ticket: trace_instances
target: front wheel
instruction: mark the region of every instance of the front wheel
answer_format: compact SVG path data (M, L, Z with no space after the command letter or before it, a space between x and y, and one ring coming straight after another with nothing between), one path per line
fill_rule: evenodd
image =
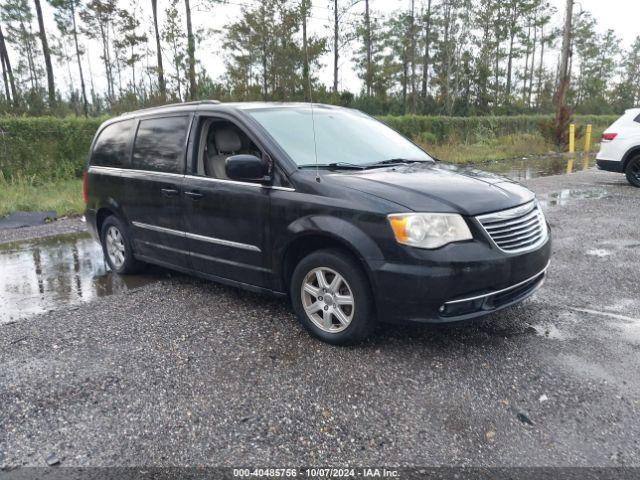
M130 239L128 231L122 221L114 216L110 216L104 220L101 230L101 239L104 255L112 271L119 274L128 274L137 272L141 269L142 264L134 258Z
M628 164L625 171L626 176L629 183L635 187L640 187L640 154L631 159Z
M368 280L361 268L351 257L337 250L322 250L311 254L300 261L293 273L290 292L293 306L300 322L314 336L328 343L339 345L353 344L363 340L370 334L375 324L372 296Z

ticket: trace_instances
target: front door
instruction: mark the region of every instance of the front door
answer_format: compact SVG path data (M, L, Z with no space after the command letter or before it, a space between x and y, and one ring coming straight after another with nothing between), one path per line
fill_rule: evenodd
M224 161L228 156L240 153L261 154L258 148L242 130L227 120L210 118L199 121L200 136L194 141L195 163L192 174L185 177L184 192L185 206L186 239L190 251L192 268L219 278L269 288L271 280L271 271L269 263L267 232L270 207L270 190L258 183L232 181L225 176Z
M184 203L183 190L185 153L191 116L183 114L171 116L149 118L140 120L134 142L131 169L124 174L127 178L123 203L123 208L133 231L134 249L137 254L168 265L189 268L189 253L184 231L184 220L182 208Z

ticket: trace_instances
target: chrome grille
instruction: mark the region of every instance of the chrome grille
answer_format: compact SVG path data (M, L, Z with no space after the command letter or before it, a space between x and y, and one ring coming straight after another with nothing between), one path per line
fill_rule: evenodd
M481 225L496 245L504 251L511 253L535 249L544 243L547 239L548 234L544 215L536 200L527 204L507 210L476 217Z

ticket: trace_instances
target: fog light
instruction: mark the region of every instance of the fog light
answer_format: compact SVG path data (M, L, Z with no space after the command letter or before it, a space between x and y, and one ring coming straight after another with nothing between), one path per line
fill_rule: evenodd
M482 298L458 302L443 305L439 310L441 316L450 317L455 317L477 312L482 310L485 300L483 296Z

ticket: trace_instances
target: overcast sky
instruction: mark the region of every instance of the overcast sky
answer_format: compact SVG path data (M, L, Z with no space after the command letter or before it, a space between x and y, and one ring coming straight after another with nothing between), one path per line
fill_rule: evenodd
M594 17L597 21L601 31L605 31L611 29L621 38L625 47L630 46L638 35L640 37L640 1L636 0L577 0L575 8L579 11L582 9L591 12ZM562 0L551 0L558 8L563 9L566 2Z
M598 27L601 32L612 29L621 40L623 47L628 48L640 33L639 21L640 17L640 0L577 0L575 9L590 11L598 23ZM200 4L192 0L192 6L197 11L193 14L195 26L210 29L220 29L237 19L243 5L250 6L260 4L259 0L230 0L225 4L208 3L214 7L201 7L207 0L201 0ZM223 74L223 55L218 37L213 36L198 45L197 56L214 79ZM324 34L331 31L331 13L329 0L313 0L310 24L311 33ZM341 87L355 92L360 89L360 82L352 68L352 52L345 50L342 54L340 77ZM411 0L370 0L372 11L383 15L400 8L409 8ZM99 54L90 53L87 57L90 62L97 90L104 90L106 82ZM319 75L321 80L328 85L332 85L332 55L330 51L323 59L323 67ZM146 26L150 25L151 19L150 0L138 0L145 18L142 23ZM559 26L563 23L565 0L550 0L559 9L553 23ZM361 2L353 7L348 16L349 21L357 21L362 18L365 3ZM46 2L42 2L46 22L49 26L50 30L54 28L52 11ZM163 13L170 1L158 0L158 9L163 20ZM100 52L99 46L85 40L88 52ZM75 76L77 70L75 64L71 73ZM417 9L424 1L416 0ZM130 6L130 2L121 0L123 5ZM549 62L555 62L554 58L549 58ZM64 75L61 70L58 75Z

